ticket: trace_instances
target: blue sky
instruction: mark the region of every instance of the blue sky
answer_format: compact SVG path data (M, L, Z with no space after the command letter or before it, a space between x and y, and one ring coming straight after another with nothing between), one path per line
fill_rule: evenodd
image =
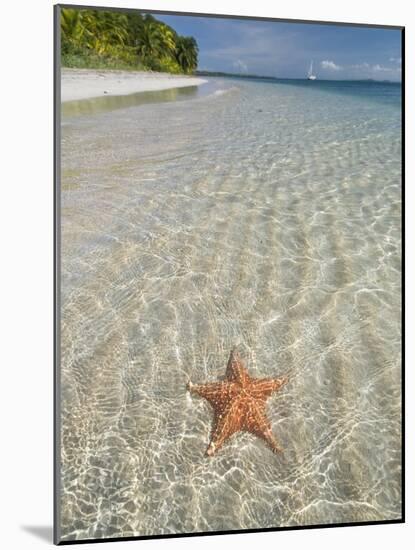
M180 34L196 37L199 47L199 69L241 73L245 72L284 78L303 78L307 73L310 61L314 61L314 71L319 79L352 79L401 80L401 35L399 30L280 22L183 16L156 15L157 19L161 20L173 27Z

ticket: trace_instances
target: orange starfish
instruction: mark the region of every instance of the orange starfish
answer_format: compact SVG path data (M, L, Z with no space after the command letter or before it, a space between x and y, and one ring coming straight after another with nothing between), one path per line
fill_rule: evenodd
M232 350L228 361L225 380L221 382L194 385L190 381L186 387L190 392L195 393L208 400L214 410L214 426L210 442L205 454L212 456L233 433L240 431L247 431L265 440L274 452L278 452L282 450L279 446L272 432L270 423L266 415L265 407L267 398L274 392L278 390L288 381L287 377L259 379L250 377L237 352Z

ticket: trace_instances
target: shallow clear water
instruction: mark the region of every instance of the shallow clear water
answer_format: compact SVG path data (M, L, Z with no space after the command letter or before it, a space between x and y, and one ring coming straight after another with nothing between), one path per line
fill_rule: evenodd
M401 254L401 129L399 87L365 84L355 93L327 86L216 79L216 92L185 101L144 104L62 119L62 481L61 508L62 536L64 540L398 519L401 515L400 330ZM208 402L186 393L186 381L203 382L223 379L230 349L236 345L252 377L289 375L289 383L268 401L267 412L284 453L275 455L254 435L235 434L213 458L205 457L213 417Z

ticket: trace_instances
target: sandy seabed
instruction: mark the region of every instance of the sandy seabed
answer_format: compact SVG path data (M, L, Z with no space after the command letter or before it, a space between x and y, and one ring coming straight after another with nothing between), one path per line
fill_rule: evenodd
M360 83L354 94L337 93L322 84L311 87L218 79L216 93L184 101L142 104L93 114L62 118L61 245L61 392L60 535L62 540L176 534L400 519L401 513L401 116L399 100L387 103L394 88ZM266 403L273 432L285 451L276 455L251 434L237 434L212 458L204 456L212 426L212 412L207 401L188 395L186 382L203 383L222 380L230 349L236 346L253 378L287 376L290 382Z

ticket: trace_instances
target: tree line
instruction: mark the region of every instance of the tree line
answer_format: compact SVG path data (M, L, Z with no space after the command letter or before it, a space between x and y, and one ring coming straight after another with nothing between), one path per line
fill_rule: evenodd
M197 68L198 58L198 45L193 37L181 36L172 28L149 14L143 15L137 12L122 12L86 9L61 8L61 58L62 66L73 67L139 69L190 74Z

